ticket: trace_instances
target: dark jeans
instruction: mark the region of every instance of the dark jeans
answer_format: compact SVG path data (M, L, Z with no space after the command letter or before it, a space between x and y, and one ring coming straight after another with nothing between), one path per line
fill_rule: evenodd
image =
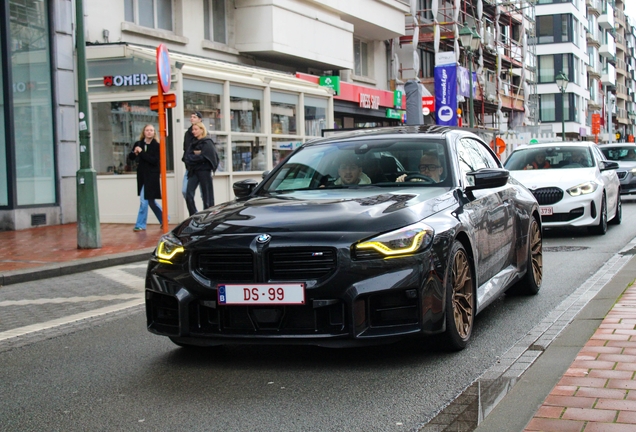
M197 186L200 185L204 208L208 208L214 205L214 198L212 177L211 170L188 171L188 179L186 193L186 203L188 210L190 216L197 212L196 206L194 200L194 196Z

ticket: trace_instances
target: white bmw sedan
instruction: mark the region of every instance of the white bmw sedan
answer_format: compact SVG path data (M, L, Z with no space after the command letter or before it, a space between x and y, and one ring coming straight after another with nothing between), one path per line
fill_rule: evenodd
M616 162L608 161L596 144L589 142L564 142L560 143L545 143L517 148L506 161L504 167L510 171L511 176L529 189L535 196L541 207L541 214L544 227L587 227L591 232L602 235L606 233L608 223L620 224L622 215L622 207L620 193L620 182L616 173L618 166Z

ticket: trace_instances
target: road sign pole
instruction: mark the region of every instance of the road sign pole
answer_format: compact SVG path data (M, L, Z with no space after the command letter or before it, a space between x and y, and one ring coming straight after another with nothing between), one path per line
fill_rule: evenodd
M166 154L166 145L165 141L166 133L166 114L164 104L164 93L158 79L158 111L159 121L160 143L160 159L161 181L162 209L162 225L164 234L168 232L168 212L167 191Z

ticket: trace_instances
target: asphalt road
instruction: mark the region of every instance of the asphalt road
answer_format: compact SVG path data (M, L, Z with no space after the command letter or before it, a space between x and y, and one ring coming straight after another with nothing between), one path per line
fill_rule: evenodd
M225 347L199 351L177 348L167 339L145 331L145 316L140 306L112 313L108 306L142 299L144 265L83 273L41 282L34 282L5 287L0 290L0 323L12 314L18 319L32 316L34 321L50 323L67 314L85 318L79 321L13 338L11 346L0 342L0 429L8 431L54 430L67 431L104 430L203 431L411 431L419 428L462 392L612 256L636 236L636 202L624 202L623 224L611 227L606 236L592 236L583 231L546 231L544 242L544 283L539 295L532 297L501 297L477 317L472 342L460 353L446 353L432 341L358 349L334 349L295 347ZM34 293L46 287L48 298L66 298L68 302L35 302ZM96 308L102 312L99 318L87 319ZM21 298L34 299L26 305L14 303ZM117 300L105 300L106 293Z

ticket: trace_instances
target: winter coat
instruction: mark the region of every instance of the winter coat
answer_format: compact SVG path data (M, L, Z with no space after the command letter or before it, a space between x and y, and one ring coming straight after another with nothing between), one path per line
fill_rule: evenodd
M134 144L133 149L128 156L130 160L136 160L138 164L137 171L137 192L140 196L141 188L144 187L144 195L145 199L161 199L160 174L160 150L159 143L154 139L147 145L144 140L139 141ZM142 150L137 156L134 152L135 147L141 147Z
M192 132L192 126L190 126L187 130L184 135L183 148L183 152L182 161L185 162L185 158L187 151L190 146L196 139Z
M219 159L214 143L210 137L205 137L194 141L187 150L185 156L185 163L188 170L189 171L209 170L215 172L218 167ZM196 150L201 150L201 153L197 155L193 152Z

